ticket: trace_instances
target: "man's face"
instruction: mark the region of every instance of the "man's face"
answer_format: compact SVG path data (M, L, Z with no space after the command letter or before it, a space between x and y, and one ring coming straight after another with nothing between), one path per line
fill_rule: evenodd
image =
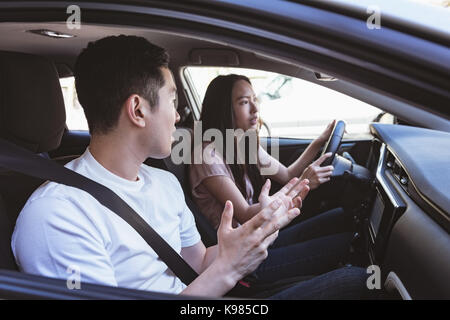
M161 68L165 82L164 86L160 88L158 92L159 98L159 105L151 107L151 119L149 129L149 138L151 141L151 157L158 158L164 158L170 155L172 142L174 141L173 134L176 131L175 124L181 119L176 109L177 92L174 80L173 79L172 74L168 68Z

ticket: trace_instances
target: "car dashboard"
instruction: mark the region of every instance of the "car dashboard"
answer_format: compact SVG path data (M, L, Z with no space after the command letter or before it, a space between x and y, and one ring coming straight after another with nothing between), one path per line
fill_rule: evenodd
M371 264L380 266L385 282L386 289L405 299L450 299L450 238L449 234L450 216L450 172L449 168L450 150L450 133L399 125L372 124L371 129L374 138L368 164L369 169L374 173L375 177L364 226L365 230L364 240L366 244Z

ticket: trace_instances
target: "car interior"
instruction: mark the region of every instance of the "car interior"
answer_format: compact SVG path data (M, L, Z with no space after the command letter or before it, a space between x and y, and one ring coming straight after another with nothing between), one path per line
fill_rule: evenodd
M448 195L448 160L450 156L450 133L417 127L415 122L421 111L415 111L401 117L394 117L394 123L388 124L373 122L370 127L370 137L340 140L334 163L336 169L331 182L310 193L304 205L299 221L340 205L351 211L358 230L353 239L353 260L344 262L367 266L380 265L387 298L397 299L450 298L450 238L448 233L450 224L450 199ZM172 31L91 23L84 23L81 29L67 30L64 22L0 22L0 137L53 161L63 165L81 155L89 144L90 138L88 131L69 129L66 124L66 113L59 79L71 77L76 57L88 43L107 36L123 34L141 36L168 50L171 58L170 63L179 93L178 111L181 117L178 128L192 128L199 115L199 107L184 71L187 66L207 66L257 69L294 77L343 93L394 115L406 107L406 103L346 80L324 81L320 71L250 50L244 45L231 45L224 40L183 34L181 30ZM10 241L16 219L29 196L43 181L23 174L0 168L0 269L17 272L1 274L15 278L18 270L11 252ZM186 165L175 164L169 157L165 159L147 159L145 164L173 172L183 188L186 201L194 215L198 229L206 246L217 243L215 231L192 200ZM312 140L279 137L263 137L269 152L275 138L279 147L279 161L287 166L297 159ZM38 30L49 30L55 33L72 34L73 38L55 38L44 34ZM29 282L41 283L48 280L24 274ZM439 159L430 154L430 145L441 151ZM102 289L105 297L114 297L113 291ZM168 297L155 295L149 298Z

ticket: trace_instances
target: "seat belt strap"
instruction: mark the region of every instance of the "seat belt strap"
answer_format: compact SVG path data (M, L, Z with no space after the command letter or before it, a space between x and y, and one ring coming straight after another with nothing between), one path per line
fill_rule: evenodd
M119 216L135 229L138 233L156 253L159 257L184 284L189 285L198 275L180 255L148 224L126 202L110 189L76 172L56 163L51 160L45 159L4 139L0 139L0 167L45 180L49 180L86 191L100 203Z

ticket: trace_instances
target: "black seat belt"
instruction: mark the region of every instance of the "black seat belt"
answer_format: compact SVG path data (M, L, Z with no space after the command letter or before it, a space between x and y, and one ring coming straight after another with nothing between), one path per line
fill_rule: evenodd
M59 183L86 191L103 205L119 216L137 231L141 236L157 254L160 258L184 284L189 285L198 275L176 251L122 199L115 193L107 187L50 160L41 157L29 151L0 138L0 167L4 168L30 176Z

